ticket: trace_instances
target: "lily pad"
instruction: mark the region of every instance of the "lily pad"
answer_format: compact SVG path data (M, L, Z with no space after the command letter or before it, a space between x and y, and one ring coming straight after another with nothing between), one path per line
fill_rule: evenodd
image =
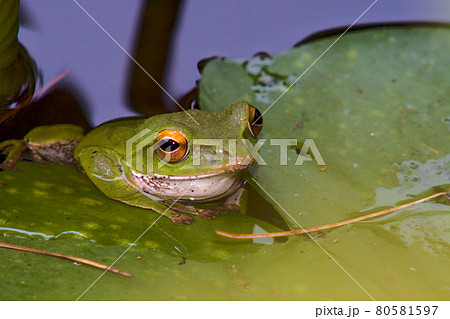
M347 300L366 300L370 298L317 244L326 249L375 299L448 299L446 270L449 266L448 258L442 254L442 238L448 218L444 211L449 207L443 202L423 204L386 219L382 222L367 222L315 236L315 242L304 236L294 237L283 243L271 240L260 243L248 240L239 241L218 237L213 232L213 228L243 233L277 230L265 223L238 213L219 217L214 220L197 220L190 226L178 226L163 218L157 221L136 243L132 244L159 216L147 210L131 207L108 199L95 188L84 175L70 169L53 165L43 168L29 162L20 162L16 172L0 171L0 227L3 242L72 255L94 260L106 264L112 264L126 249L131 248L113 266L134 274L131 279L108 273L83 295L86 290L103 272L84 265L78 265L64 260L0 248L0 299L5 300L73 300L80 297L84 300L243 300L273 299L284 300ZM406 162L404 176L425 177L442 173L442 162L433 162L411 169ZM414 229L426 230L431 228L436 232L417 237ZM405 222L411 230L406 238L396 230L405 229ZM431 225L424 212L432 215L439 225ZM398 188L384 191L397 194ZM390 236L384 235L387 226Z
M130 249L131 245L159 216L149 211L128 206L106 198L82 174L70 169L53 165L43 168L28 162L20 162L16 172L0 172L1 230L3 242L83 257L107 264L114 262L126 249L130 248L114 266L122 270L133 273L132 279L108 273L83 295L86 290L101 274L101 270L59 259L0 248L0 299L5 300L73 300L82 296L81 300L265 300L269 299L286 300L366 300L370 298L316 243L304 236L294 237L283 243L273 242L257 243L249 240L239 241L218 237L211 230L218 229L241 232L275 230L264 223L240 214L225 215L211 221L198 219L190 226L178 226L161 217ZM376 299L448 299L448 284L446 274L449 264L435 240L442 233L429 237L429 246L423 246L423 238L411 236L405 243L392 228L403 229L404 218L400 219L385 219L383 223L368 222L335 230L326 234L317 234L314 239L336 260ZM409 210L409 221L433 228L421 214L425 211L439 217L442 224L446 222L445 203L428 203ZM440 163L431 163L429 167L422 167L407 175L422 177L435 173ZM382 236L389 222L392 236Z
M267 140L259 151L267 164L250 169L249 181L283 216L292 229L306 228L353 218L449 189L450 173L450 81L446 66L450 64L449 49L450 28L444 25L421 25L375 27L351 32L341 38L315 63L316 59L335 42L340 34L330 35L305 42L286 52L274 55L258 54L247 60L213 59L204 66L199 88L199 103L203 109L220 112L231 101L246 100L264 112L264 128L259 138ZM421 204L412 208L352 226L352 231L340 229L327 233L338 245L331 248L332 254L350 274L357 274L377 285L373 298L410 298L429 299L429 291L438 288L437 298L449 297L449 281L430 273L422 273L423 277L416 276L424 254L432 258L438 269L448 269L448 231L450 224L448 197L439 201ZM305 139L312 139L326 165L309 151L312 161L304 161L302 165L295 165ZM295 139L298 143L287 148L287 165L282 165L280 146L270 144L270 139ZM412 293L413 285L422 286L422 292ZM405 280L413 271L415 279ZM402 253L392 247L401 248Z
M199 100L202 108L211 111L220 111L232 101L247 100L264 112L264 126L260 139L268 139L259 151L267 165L260 165L251 170L251 183L284 217L291 228L310 227L354 217L364 211L396 203L435 186L442 186L450 181L447 168L432 184L426 179L415 181L416 189L407 191L411 185L397 179L404 161L413 161L419 164L431 160L441 160L443 165L448 165L447 155L450 151L450 77L446 66L450 64L449 48L450 29L445 26L410 25L371 28L348 33L340 39L315 63L316 59L338 38L339 34L320 38L303 43L288 51L273 56L259 54L245 61L214 59L203 68L200 86ZM296 165L300 151L306 139L312 139L323 159L323 163L309 151L312 160ZM287 147L287 165L283 165L279 146L270 144L270 139L294 139L298 143ZM400 186L406 190L394 196L389 196L377 190Z

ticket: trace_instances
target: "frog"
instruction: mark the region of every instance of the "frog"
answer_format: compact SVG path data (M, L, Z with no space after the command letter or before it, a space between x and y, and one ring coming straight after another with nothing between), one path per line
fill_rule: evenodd
M235 210L239 210L245 197L243 172L257 162L258 152L253 150L247 143L255 144L263 126L262 115L257 108L245 101L240 101L230 105L220 114L197 109L155 115L147 118L125 118L104 123L85 134L80 126L73 124L59 124L39 126L29 131L23 139L7 140L0 143L0 153L6 154L6 159L0 165L2 169L15 170L17 162L27 154L39 165L44 166L54 163L76 169L87 176L100 191L109 198L129 205L151 210L171 219L175 224L184 225L192 223L195 216L206 219L212 219Z

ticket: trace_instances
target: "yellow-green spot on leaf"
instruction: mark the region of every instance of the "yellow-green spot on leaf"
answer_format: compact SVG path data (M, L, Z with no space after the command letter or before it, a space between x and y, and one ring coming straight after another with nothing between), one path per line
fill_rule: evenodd
M90 187L86 186L82 186L78 188L83 192L88 192L90 189Z
M44 221L44 225L47 227L52 227L50 226L54 225L54 222L50 221Z
M103 202L98 200L93 199L93 198L84 197L79 199L80 203L89 206L96 206L103 205Z
M300 105L304 104L305 100L304 102L304 98L300 97L296 97L294 100L294 102L298 105Z
M347 53L347 57L350 59L354 59L358 56L358 52L356 50L352 49L350 49Z
M297 284L299 285L294 285L296 286L295 289L297 293L302 294L307 293L307 289L308 290L306 286L301 284Z
M67 194L72 194L74 191L74 189L66 186L61 186L63 187L58 188L59 191L63 193L69 195Z
M290 114L290 112L294 109L292 107L288 107L283 111L285 115L286 114Z
M383 110L376 109L374 109L370 112L375 116L376 116L380 118L384 118L386 116L385 112L381 111Z
M230 253L229 251L223 250L218 250L214 252L213 256L219 259L227 259L225 258L229 257Z
M101 226L99 224L92 222L87 222L89 223L84 223L84 226L90 229L99 229Z
M130 241L123 239L119 239L118 242L120 245L128 246L132 243Z
M10 174L12 173L7 172L9 173L3 175L3 179L6 180L10 180L8 181L14 180L14 177Z
M312 60L312 56L308 53L303 53L302 55L301 53L301 57L304 61L308 62L311 62Z
M20 193L19 189L15 188L13 188L9 187L5 189L5 192L12 195L18 194Z
M32 192L32 194L38 197L47 197L49 196L48 192L38 189L33 189Z
M35 187L40 188L47 189L53 186L54 185L46 182L38 181L34 181L33 184Z
M161 246L157 243L153 241L147 240L145 242L144 240L143 246L150 249L159 249L160 247Z
M118 230L122 227L120 225L114 224L109 224L108 227L109 229L114 230Z
M319 137L320 135L319 131L315 130L312 130L308 131L308 136L304 138L310 138L315 139Z
M385 36L381 33L374 33L373 35L372 33L372 38L375 40L379 40L383 38Z
M302 62L304 61L298 60L294 62L294 66L299 69L301 69L306 65Z
M116 218L117 222L122 223L126 223L127 221L127 219L123 217L120 216Z

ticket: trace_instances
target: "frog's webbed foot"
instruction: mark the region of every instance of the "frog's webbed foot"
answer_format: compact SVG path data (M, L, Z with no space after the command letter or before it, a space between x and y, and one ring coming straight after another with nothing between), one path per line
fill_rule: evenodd
M6 170L16 170L16 164L20 159L27 149L27 148L23 140L14 139L12 140L7 140L0 143L0 154L6 155L6 159L0 164L0 168Z
M37 152L33 151L31 151L32 159L35 164L42 167L46 167L50 165L50 162L48 161L44 158Z
M166 204L171 210L184 214L189 214L198 216L204 219L212 219L218 216L226 214L230 212L233 208L228 205L224 206L207 208L195 208L191 206L185 206L180 204L176 205L168 206L170 205ZM192 216L186 215L176 214L176 219L181 218L178 216L182 216L184 218L190 217L192 220ZM173 217L171 218L175 223L180 224L177 222L175 222Z
M193 217L188 215L178 214L173 214L170 218L174 223L180 225L184 225L191 224L193 220Z
M194 214L204 219L213 219L221 215L224 215L229 213L235 208L230 205L224 205L224 206L208 208L206 209L196 209L196 211Z

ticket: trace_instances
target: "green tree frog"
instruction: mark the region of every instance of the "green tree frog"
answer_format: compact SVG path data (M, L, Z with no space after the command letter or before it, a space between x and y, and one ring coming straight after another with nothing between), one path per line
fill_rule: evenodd
M246 102L236 102L227 107L222 113L214 113L193 109L183 112L162 114L146 118L124 119L105 123L84 135L81 127L70 124L62 124L36 127L27 134L23 140L8 140L0 143L0 153L7 154L6 159L0 166L4 169L14 169L17 161L26 153L31 153L34 161L42 165L51 162L78 169L87 175L92 182L108 197L131 205L153 210L170 218L175 224L190 224L193 220L192 215L197 215L203 218L210 219L234 209L239 205L242 195L242 171L255 163L255 156L243 142L247 141L254 144L263 124L261 114L256 108ZM215 207L204 203L220 201L224 202L221 206Z

